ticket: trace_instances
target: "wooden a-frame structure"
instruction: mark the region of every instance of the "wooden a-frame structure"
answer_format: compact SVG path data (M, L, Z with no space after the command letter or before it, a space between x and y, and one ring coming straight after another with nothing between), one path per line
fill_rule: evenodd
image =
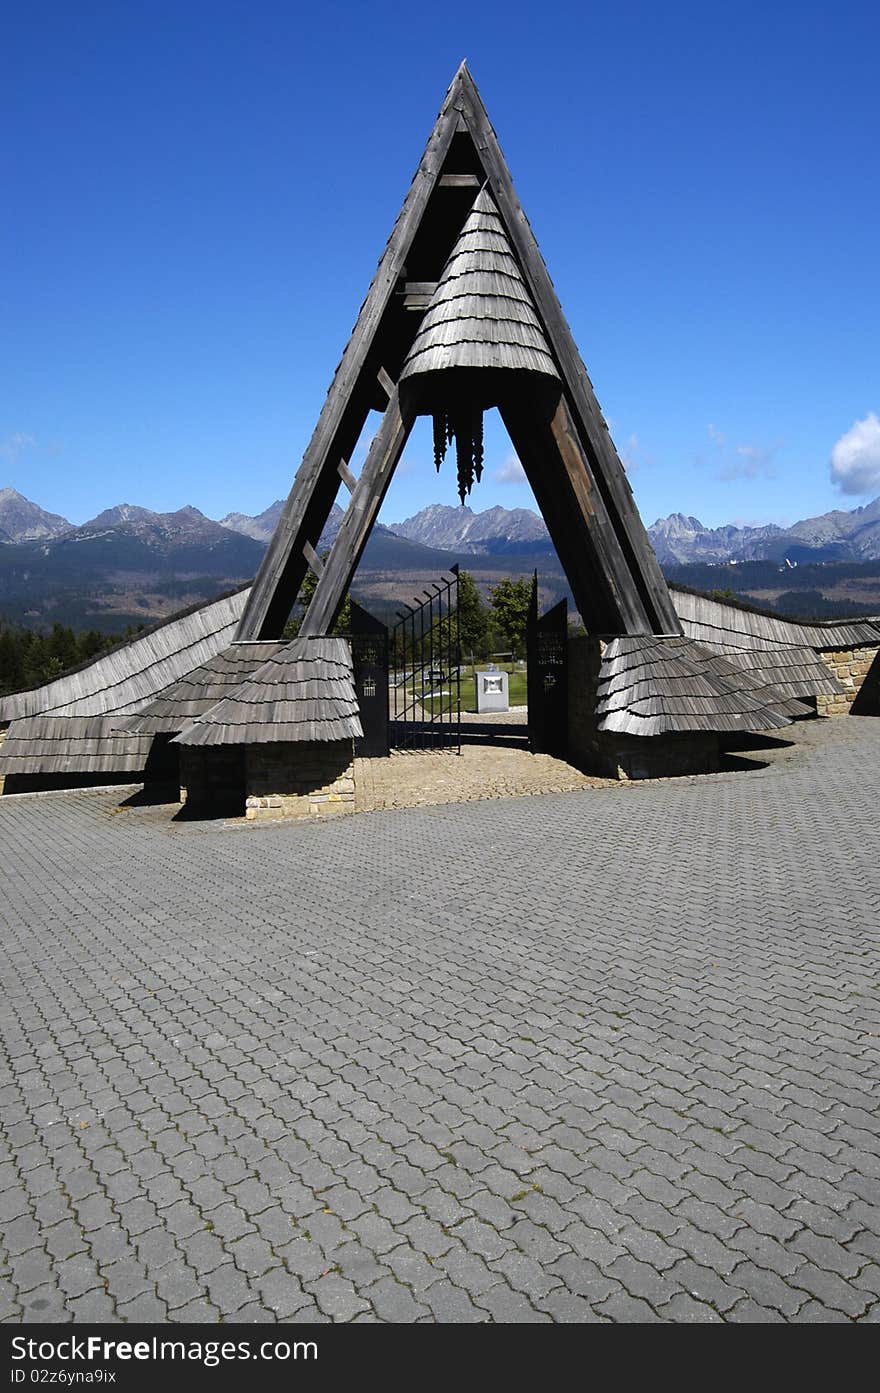
M553 376L519 375L516 389L495 399L565 570L578 609L590 633L626 635L680 635L681 626L620 461L533 234L513 188L511 176L473 78L464 62L454 77L335 376L237 630L237 642L278 637L309 566L319 579L301 631L304 636L328 635L349 586L415 419L426 403L400 379L449 258L479 197L492 212L512 253ZM314 552L342 480L351 496L340 530L325 564ZM384 413L358 479L347 464L372 409Z

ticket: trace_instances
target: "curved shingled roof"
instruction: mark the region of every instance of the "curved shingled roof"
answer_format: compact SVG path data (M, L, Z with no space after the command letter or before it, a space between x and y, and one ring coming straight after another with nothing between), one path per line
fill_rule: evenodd
M233 644L162 690L149 704L133 715L120 718L115 726L116 730L154 734L179 732L221 699L232 692L270 657L286 647L286 640L269 640Z
M598 681L597 717L599 730L642 736L692 732L758 731L786 726L795 718L810 714L810 708L720 657L698 642L684 637L626 636L612 639L604 645Z
M456 368L481 368L527 370L558 379L558 373L535 308L497 210L486 187L478 195L448 259L400 374L401 382L413 376Z
M241 744L296 741L330 741L359 738L363 735L354 683L351 649L342 637L296 638L260 666L252 675L188 726L172 743L191 745Z

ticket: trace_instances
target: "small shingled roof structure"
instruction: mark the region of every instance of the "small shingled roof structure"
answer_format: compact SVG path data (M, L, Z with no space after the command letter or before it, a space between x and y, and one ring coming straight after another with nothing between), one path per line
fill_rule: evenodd
M0 774L6 777L39 775L46 776L96 774L117 775L127 773L138 775L146 768L153 740L151 735L124 733L114 729L112 717L103 716L64 716L38 715L19 719L12 723L0 750Z
M7 792L18 777L94 776L97 783L102 776L131 774L135 779L148 775L155 750L153 733L125 731L121 723L175 679L206 662L229 645L247 598L247 587L230 595L187 609L150 628L86 664L42 686L0 698L0 723L12 721L0 748L0 779L8 779Z
M462 369L489 369L520 370L542 374L559 381L559 375L532 299L523 279L502 220L486 186L478 194L445 265L400 372L399 382L423 375Z
M621 636L604 643L598 682L597 721L600 731L645 737L677 733L759 731L787 726L795 718L810 714L809 708L727 661L699 643L685 637Z
M286 647L286 640L268 640L254 643L234 643L165 688L150 702L135 714L118 719L116 730L153 734L180 732L224 697L234 692L244 679L252 675L266 660Z
M231 692L175 737L173 744L200 746L278 742L321 742L358 739L363 735L353 677L351 649L345 638L332 637L309 639L299 637L285 645Z

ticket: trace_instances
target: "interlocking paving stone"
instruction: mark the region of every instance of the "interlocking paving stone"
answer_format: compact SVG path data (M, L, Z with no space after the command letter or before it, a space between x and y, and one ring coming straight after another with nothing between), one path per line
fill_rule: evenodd
M880 721L852 718L797 726L788 745L753 751L764 767L725 775L376 813L331 824L250 826L172 821L166 808L117 809L120 793L89 791L0 799L3 1077L0 1081L0 1212L6 1260L0 1279L0 1320L229 1320L876 1321L880 1315L880 1131L875 1110L880 1044L880 859L876 823Z

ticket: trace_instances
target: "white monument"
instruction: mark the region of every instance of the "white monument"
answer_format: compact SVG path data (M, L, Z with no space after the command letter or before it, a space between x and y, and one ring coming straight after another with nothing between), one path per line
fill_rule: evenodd
M507 712L509 708L509 679L507 671L487 670L476 671L476 709L478 713L487 712Z

